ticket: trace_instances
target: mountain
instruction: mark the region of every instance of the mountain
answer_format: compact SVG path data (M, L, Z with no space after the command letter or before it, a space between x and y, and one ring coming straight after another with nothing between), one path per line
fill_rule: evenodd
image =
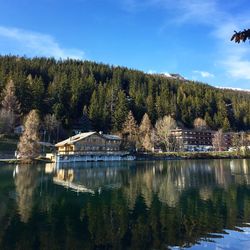
M42 118L48 113L56 115L66 129L71 129L75 123L82 117L83 111L87 114L95 130L107 132L120 130L129 111L132 111L138 124L146 112L154 124L159 117L170 115L180 123L189 128L192 127L194 119L198 117L205 119L208 125L214 129L223 128L227 130L250 130L250 98L248 92L238 91L227 89L220 89L198 82L189 81L178 77L166 77L161 75L149 74L136 70L87 61L73 60L56 60L52 58L29 58L13 56L0 56L0 91L2 92L8 80L13 79L16 89L16 95L21 104L22 114L26 114L32 109L39 109Z

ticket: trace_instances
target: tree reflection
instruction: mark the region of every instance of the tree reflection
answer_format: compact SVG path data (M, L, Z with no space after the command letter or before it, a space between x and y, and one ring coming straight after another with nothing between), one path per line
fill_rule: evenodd
M233 229L245 222L249 222L250 214L250 188L247 184L249 179L250 160L217 160L215 161L177 161L155 162L138 162L136 167L131 168L122 166L117 167L111 166L96 168L89 167L62 169L58 171L48 171L52 174L50 183L44 192L43 199L34 199L36 190L38 186L38 170L30 166L19 167L15 177L18 206L21 220L16 220L14 215L4 229L0 227L0 249L140 249L164 249L169 246L191 246L202 238L206 238L209 233L221 233L226 229ZM94 191L92 193L76 193L62 186L52 184L55 178L83 186ZM30 234L29 243L25 240ZM11 235L12 241L6 236Z
M22 222L27 223L31 215L33 207L33 203L34 193L36 188L38 184L38 172L36 167L29 165L17 165L15 169L14 176L17 195L17 199L18 209L20 216Z

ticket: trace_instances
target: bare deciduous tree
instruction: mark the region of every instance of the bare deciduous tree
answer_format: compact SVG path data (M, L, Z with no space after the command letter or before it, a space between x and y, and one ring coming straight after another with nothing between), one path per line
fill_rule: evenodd
M224 134L222 129L219 129L214 135L212 141L213 147L215 151L222 151L224 150L226 146L225 143Z
M164 117L157 120L155 127L156 131L155 138L158 145L164 145L165 149L168 151L170 151L173 145L172 146L173 141L173 137L171 134L171 129L177 128L176 127L176 121L170 116L164 116Z
M122 133L123 135L124 140L125 138L126 143L125 147L129 148L127 149L132 149L137 148L139 143L138 132L138 126L131 111L129 111L129 113L123 125Z
M1 103L0 120L0 128L2 132L7 132L7 133L11 132L14 128L17 120L20 116L21 111L20 104L15 95L15 88L13 80L9 80L2 94L3 99Z
M148 151L151 151L153 146L152 137L151 135L152 131L152 125L149 117L147 113L145 113L142 119L139 129L140 140L142 148Z
M235 133L232 138L232 146L235 147L236 150L239 151L242 149L245 150L247 146L247 137L245 132L241 132L239 133Z
M199 130L203 130L207 129L207 124L205 120L199 117L195 119L193 123L194 128Z
M20 138L20 140L18 146L18 153L20 158L26 160L30 160L34 159L39 156L40 151L39 138L39 122L40 124L39 116L36 110L32 110L27 116L26 120L24 124L24 132Z

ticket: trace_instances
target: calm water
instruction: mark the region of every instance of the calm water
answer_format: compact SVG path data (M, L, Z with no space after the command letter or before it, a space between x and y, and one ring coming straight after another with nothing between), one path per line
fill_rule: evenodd
M188 247L192 249L250 249L250 203L250 160L201 160L197 161L132 162L126 163L91 163L87 164L54 166L50 164L46 165L20 166L0 166L0 249L96 249L178 249Z

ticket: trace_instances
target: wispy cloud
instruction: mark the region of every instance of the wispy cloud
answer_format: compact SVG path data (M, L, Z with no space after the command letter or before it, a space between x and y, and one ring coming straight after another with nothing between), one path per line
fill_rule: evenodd
M17 52L21 55L34 56L39 56L54 57L57 59L64 59L68 58L77 59L84 59L84 51L72 48L65 48L61 47L57 41L53 37L49 35L31 31L24 30L17 28L0 26L0 41L4 39L5 40L12 42L14 47L13 49L15 52L17 47L18 48Z
M230 41L232 35L234 30L240 30L250 26L250 21L249 17L250 13L248 7L242 12L233 11L240 6L247 6L247 1L241 0L234 2L223 3L218 0L188 0L190 1L182 0L145 0L143 3L145 8L156 8L165 9L167 13L165 23L161 23L160 32L169 32L169 27L181 27L181 25L186 25L192 23L198 25L205 25L204 32L212 38L215 44L214 59L214 65L217 65L217 69L224 73L225 77L229 77L224 81L236 80L250 80L250 53L249 44L236 44ZM124 0L128 5L126 6L133 6L133 9L138 9L138 11L142 10L142 1L136 0ZM203 77L213 77L205 71L203 72L195 72L197 75L198 73ZM209 29L209 34L207 33Z
M207 24L212 30L211 34L214 38L215 43L217 44L216 51L217 58L216 58L214 63L221 67L222 71L226 72L227 76L239 80L249 80L250 78L249 71L250 73L250 62L249 58L250 54L249 47L247 50L245 44L234 44L230 39L234 30L239 30L243 27L248 27L250 23L249 16L250 13L240 13L234 12L233 15L223 10L219 4L219 0L205 0L201 1L197 0L189 0L191 1L179 0L175 1L175 4L171 4L169 0L160 0L158 1L164 3L167 9L169 5L173 8L176 3L178 13L178 18L177 24L190 22L194 22L197 24ZM195 72L200 74L203 77L213 77L207 72Z
M197 74L202 77L205 78L213 78L214 76L215 75L206 71L204 71L194 70L193 73Z
M176 1L168 0L146 0L142 1L138 0L125 0L121 1L128 11L132 10L136 11L140 11L149 8L154 7L162 9L170 10L176 17L173 21L180 23L193 20L197 21L197 17L199 17L199 22L209 22L216 21L211 19L211 15L218 11L216 6L217 0L202 0L204 1L196 0L188 0L190 1L182 0L174 0Z
M239 79L243 79L250 80L250 62L249 60L245 60L241 57L236 56L234 57L229 57L227 61L223 61L222 63L228 68L228 71L227 71L230 75L231 76Z
M250 51L248 43L244 44L236 44L230 41L230 37L232 36L233 30L240 30L240 26L248 27L250 23L243 21L236 17L235 20L230 22L221 24L221 26L217 26L214 32L215 37L219 39L218 46L218 57L217 61L218 65L222 67L228 75L230 77L241 80L250 80L250 74L249 76L250 68Z

